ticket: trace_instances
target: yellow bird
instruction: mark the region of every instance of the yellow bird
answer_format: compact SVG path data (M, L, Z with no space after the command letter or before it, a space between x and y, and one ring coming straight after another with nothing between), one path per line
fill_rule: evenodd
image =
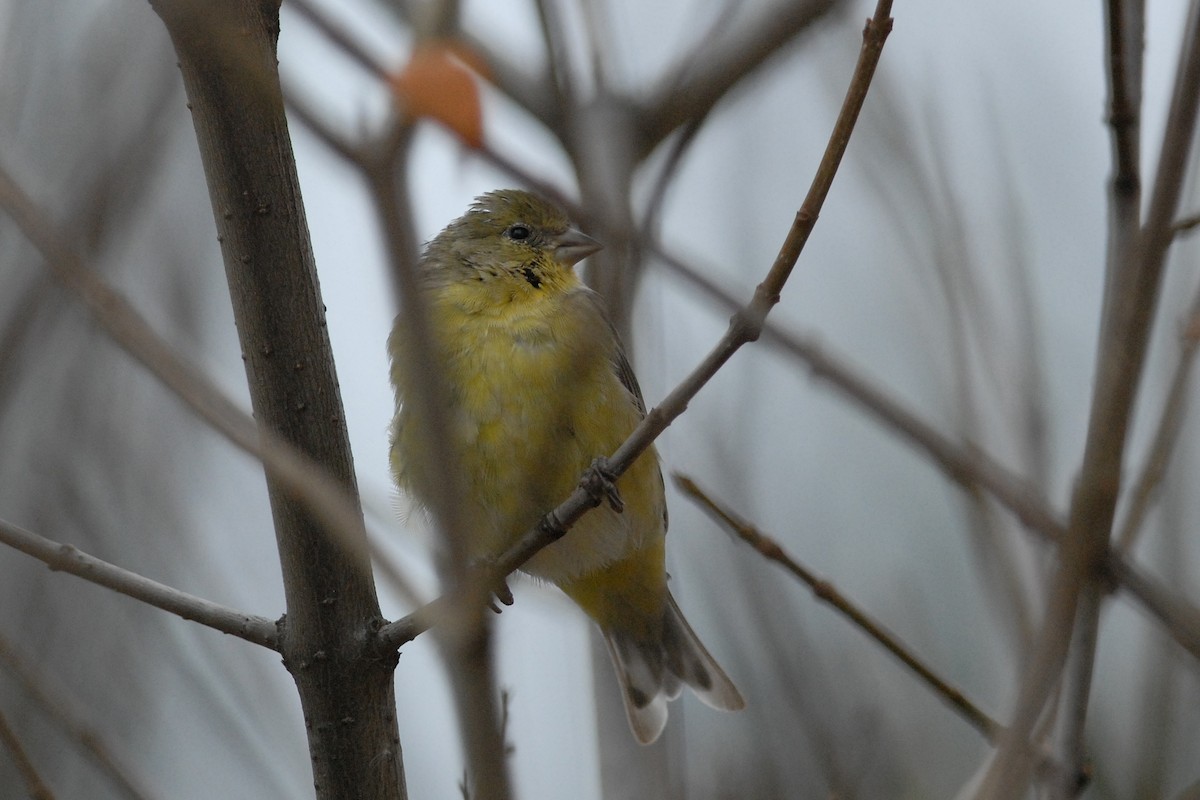
M572 267L601 246L572 225L561 210L526 191L504 190L487 193L427 244L418 269L436 362L448 392L446 414L450 443L429 441L430 427L411 398L422 377L412 359L411 330L399 318L388 342L397 409L391 430L391 465L397 484L425 505L444 482L433 467L428 448L451 446L466 496L460 499L470 559L496 558L571 493L595 457L611 454L639 423L646 411L638 384L600 298L580 281ZM667 704L686 683L702 701L717 709L738 710L745 705L740 693L695 635L668 591L664 549L667 518L663 483L655 451L651 447L615 483L625 508L620 513L605 505L590 511L560 540L543 549L521 569L560 588L600 626L614 664L632 731L643 745L656 741L667 721Z

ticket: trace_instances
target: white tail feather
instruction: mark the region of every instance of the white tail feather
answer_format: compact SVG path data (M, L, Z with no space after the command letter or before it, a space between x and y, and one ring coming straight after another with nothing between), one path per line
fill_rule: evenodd
M674 599L668 594L663 619L661 639L642 640L618 630L602 630L620 684L627 716L636 739L643 744L654 743L664 728L668 717L667 702L677 697L683 684L688 685L701 701L713 708L725 710L740 710L746 704L736 687L702 644L683 616Z

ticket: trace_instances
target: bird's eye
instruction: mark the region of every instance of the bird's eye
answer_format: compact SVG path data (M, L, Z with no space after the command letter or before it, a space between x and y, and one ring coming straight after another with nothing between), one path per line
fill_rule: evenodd
M509 238L516 241L520 241L528 239L531 235L531 229L525 225L517 223L509 227L506 232Z

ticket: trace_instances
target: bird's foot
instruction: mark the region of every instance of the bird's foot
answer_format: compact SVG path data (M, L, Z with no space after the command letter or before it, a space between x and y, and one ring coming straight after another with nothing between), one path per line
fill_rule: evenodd
M498 605L511 606L514 602L514 596L507 583L507 577L495 575L495 561L489 557L472 561L469 567L470 571L480 578L494 582L487 606L495 613L499 614L503 609ZM492 577L486 577L492 572Z
M493 591L493 598L489 603L489 607L493 612L497 614L501 613L503 609L498 605L497 601L505 606L512 606L514 602L514 597L511 590L508 585L506 579L500 578L498 584Z
M585 472L580 482L580 486L586 491L593 501L593 505L600 505L605 499L615 512L620 513L624 510L624 503L616 487L616 476L609 466L608 459L604 457L597 457Z

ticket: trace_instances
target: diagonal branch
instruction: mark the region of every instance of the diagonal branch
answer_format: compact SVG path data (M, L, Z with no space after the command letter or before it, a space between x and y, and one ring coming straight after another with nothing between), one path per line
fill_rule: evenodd
M880 644L953 708L990 743L996 740L1003 726L966 697L963 692L938 675L892 633L839 592L833 585L793 558L773 539L711 497L686 475L675 473L673 477L676 486L721 525L765 558L780 565L811 589L815 598L830 605L868 636Z
M839 592L833 585L793 558L777 542L712 498L688 477L677 473L673 476L677 486L715 520L766 559L777 563L810 588L815 598L832 606L865 634L876 641L903 664L924 684L953 708L992 745L996 744L1005 727L981 709L960 690L941 677L894 634ZM1066 781L1081 785L1087 783L1087 776L1081 771L1068 771L1064 765L1056 762L1048 752L1041 752L1036 755L1039 768L1043 773L1057 775Z
M44 562L51 570L65 572L216 630L274 650L279 648L275 621L231 609L160 583L87 554L72 545L58 543L0 519L0 542Z

